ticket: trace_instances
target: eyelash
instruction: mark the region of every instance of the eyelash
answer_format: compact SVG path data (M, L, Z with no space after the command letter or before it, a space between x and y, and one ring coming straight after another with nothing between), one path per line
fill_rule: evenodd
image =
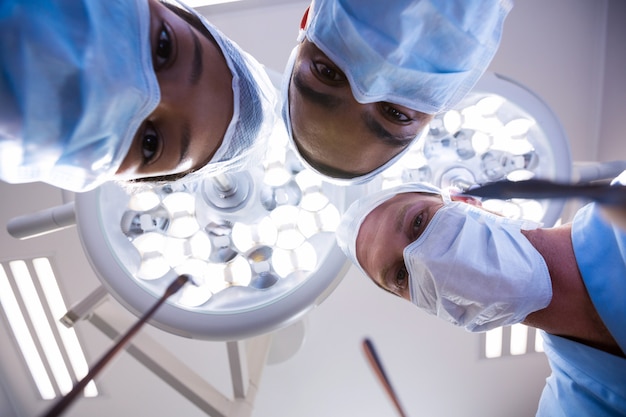
M395 293L398 294L399 291L403 291L406 287L408 282L409 275L405 265L403 263L396 272L391 283L391 287L390 290ZM421 211L415 217L411 223L408 232L408 236L409 240L416 240L420 236L423 222L424 215Z
M154 161L159 153L161 146L161 141L158 132L152 124L148 122L145 127L143 133L140 149L142 159L144 165L147 165ZM146 139L154 137L156 143L146 143ZM150 155L146 155L145 150L152 153ZM146 145L148 145L150 149L146 149Z
M172 42L171 35L167 27L163 23L158 33L158 36L154 53L154 63L155 71L162 69L169 61L172 54Z
M411 227L409 236L414 240L415 240L419 237L421 228L422 228L423 217L423 213L419 213L413 220L411 224Z
M313 65L318 75L328 81L336 83L343 81L345 81L345 77L340 71L333 68L323 63L319 62L315 62Z
M402 266L396 273L395 279L393 284L394 288L395 289L399 290L403 290L406 286L408 281L409 275L407 271L405 266Z
M398 269L396 269L394 274L392 268L390 275L387 279L387 289L393 293L402 296L402 293L408 288L410 276L403 261L398 263ZM426 214L423 210L418 212L408 225L408 230L406 230L406 238L411 242L417 240L421 235L424 224L424 218Z
M381 107L384 114L393 121L405 123L406 122L410 122L413 120L410 117L398 110L389 103L381 103Z

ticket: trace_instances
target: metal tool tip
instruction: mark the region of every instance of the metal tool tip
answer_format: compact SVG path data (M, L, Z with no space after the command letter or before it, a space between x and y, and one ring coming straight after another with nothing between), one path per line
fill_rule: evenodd
M193 282L191 279L191 275L183 274L179 276L167 287L166 294L171 295L175 293L181 289L186 283L190 281Z
M185 274L188 278L188 281L190 284L195 286L198 287L200 286L200 283L190 275Z

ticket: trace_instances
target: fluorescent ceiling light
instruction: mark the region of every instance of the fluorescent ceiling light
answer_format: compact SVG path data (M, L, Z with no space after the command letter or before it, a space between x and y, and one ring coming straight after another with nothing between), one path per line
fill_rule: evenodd
M511 355L518 355L525 354L527 351L528 327L520 323L511 326L510 351Z
M79 381L90 371L87 362L74 329L62 325L60 320L66 313L67 309L60 290L58 286L57 281L48 258L35 258L33 263L38 279L43 291L44 295L48 301L50 310L57 329L76 377ZM86 397L95 397L98 393L97 389L93 380L88 383L83 392Z
M73 389L74 378L81 379L88 373L89 369L85 357L74 330L61 325L60 319L67 311L64 301L51 265L48 258L37 258L30 260L15 260L0 264L0 302L28 368L43 399L54 399L60 393L64 395ZM92 380L83 392L86 397L93 397L99 394ZM73 378L67 365L67 360L72 365Z
M488 331L484 333L485 341L485 351L484 353L486 358L494 358L502 356L502 340L503 332L501 327L499 327Z
M0 265L0 301L10 326L30 372L42 398L47 400L55 398L56 394L46 370L27 325L5 271L3 266Z
M520 323L504 328L499 327L480 334L484 341L484 350L483 352L484 358L489 359L507 356L515 356L527 354L533 352L543 352L543 344L538 329L530 327ZM529 338L534 336L534 346L528 349ZM509 350L503 350L506 345Z
M543 338L540 335L538 331L536 331L535 336L535 344L534 348L536 352L544 352L543 342Z
M63 396L70 391L74 385L68 371L64 364L64 360L45 312L25 262L20 260L18 261L11 261L9 265L14 277L19 291L24 302L39 341L42 347L44 354L47 359L53 375Z

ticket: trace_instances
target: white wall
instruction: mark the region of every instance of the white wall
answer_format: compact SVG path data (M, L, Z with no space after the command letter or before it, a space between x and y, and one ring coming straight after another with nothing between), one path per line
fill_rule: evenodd
M626 17L626 2L622 0L610 0L608 10L608 21L606 51L605 57L606 61L606 68L603 89L602 114L598 155L598 160L626 160L626 144L624 138L625 125L624 120L624 113L626 109L626 48L624 44L626 40L626 28L624 24Z
M508 76L526 85L546 101L560 119L570 139L573 160L594 160L597 154L604 69L607 1L569 0L546 1L536 0L517 1L506 22L501 47L491 65L492 70Z

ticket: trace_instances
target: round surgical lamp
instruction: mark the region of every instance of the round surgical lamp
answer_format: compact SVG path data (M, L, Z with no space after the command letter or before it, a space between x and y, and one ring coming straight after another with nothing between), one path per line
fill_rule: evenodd
M572 163L568 139L557 117L545 102L526 87L512 80L497 74L486 72L473 89L454 109L437 115L430 124L427 134L397 163L381 175L382 187L387 188L407 181L425 181L441 187L451 186L464 189L473 185L502 180L521 180L533 178L547 179L562 182L570 182L572 174ZM523 218L540 222L547 226L553 226L558 219L565 203L561 200L534 200L513 199L509 200L484 200L483 206L510 217Z
M268 332L291 324L324 298L342 277L347 266L345 257L335 244L334 232L342 212L353 199L355 190L331 185L301 166L297 158L287 146L286 132L281 127L271 139L266 157L258 166L247 171L222 175L183 185L174 184L130 191L114 183L108 183L91 192L78 195L76 199L76 219L80 237L90 263L105 287L121 304L137 315L149 308L174 278L182 273L191 275L195 285L188 284L156 312L151 324L177 335L208 340L237 340Z

